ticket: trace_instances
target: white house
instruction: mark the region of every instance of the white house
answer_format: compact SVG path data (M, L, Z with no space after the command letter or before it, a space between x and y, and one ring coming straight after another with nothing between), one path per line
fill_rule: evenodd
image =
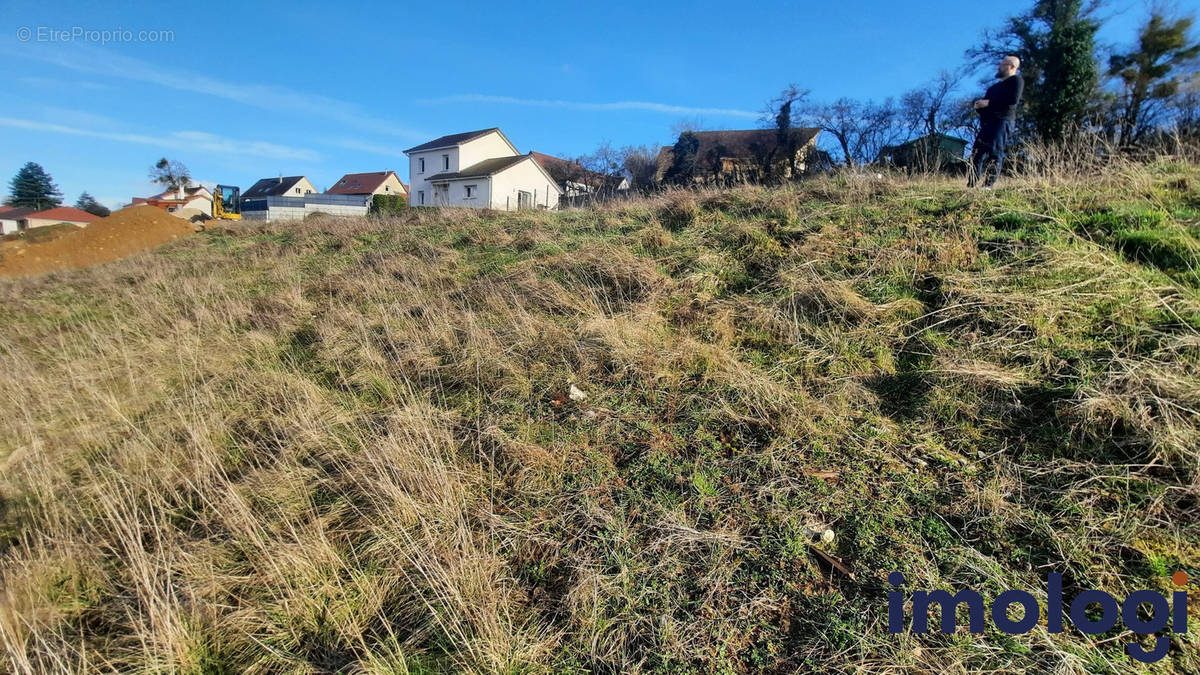
M164 209L169 213L185 219L189 219L197 214L211 214L213 194L208 188L201 185L170 189L148 198L133 198L131 205L148 204Z
M0 206L0 235L10 234L24 228L23 222L24 218L30 214L36 213L37 209L33 208Z
M527 208L553 209L557 207L562 191L552 176L529 154L521 154L497 127L483 130L448 135L406 150L410 160L409 202L411 206L454 206L508 210Z

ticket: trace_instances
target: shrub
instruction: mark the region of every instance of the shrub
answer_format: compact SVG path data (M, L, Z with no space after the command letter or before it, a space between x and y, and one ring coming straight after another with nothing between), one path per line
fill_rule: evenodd
M408 207L407 198L401 195L387 194L377 194L373 196L368 215L383 216L398 215Z

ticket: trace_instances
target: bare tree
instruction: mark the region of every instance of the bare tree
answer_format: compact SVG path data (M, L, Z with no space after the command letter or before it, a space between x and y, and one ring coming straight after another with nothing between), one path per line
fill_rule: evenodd
M1175 128L1183 134L1195 137L1200 136L1200 72L1193 74L1181 83L1179 90L1169 103L1168 112Z
M873 161L884 146L895 142L900 135L898 108L890 97L879 103L842 98L831 104L813 106L809 114L812 123L832 136L841 151L844 165L850 168Z
M657 170L658 149L650 146L625 146L619 152L621 165L631 184L631 189L643 192L654 188L654 180Z
M702 118L698 117L682 118L673 123L670 128L670 135L677 137L685 132L689 132L702 131L705 125Z
M957 126L954 96L963 76L961 71L951 71L943 70L931 81L907 92L901 96L899 104L899 116L902 124L910 134L927 135L942 133Z

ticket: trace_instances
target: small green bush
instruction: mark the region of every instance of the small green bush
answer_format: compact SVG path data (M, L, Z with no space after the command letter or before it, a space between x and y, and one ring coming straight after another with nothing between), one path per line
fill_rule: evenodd
M397 215L406 209L408 205L406 197L401 195L387 194L377 194L373 196L369 211L369 215L382 216Z

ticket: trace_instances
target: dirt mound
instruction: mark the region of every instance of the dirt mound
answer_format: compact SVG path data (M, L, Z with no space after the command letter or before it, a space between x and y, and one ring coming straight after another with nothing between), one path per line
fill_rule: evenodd
M156 207L143 205L120 210L81 229L50 240L27 239L7 242L0 249L0 276L19 276L40 274L58 270L82 268L119 259L155 248L172 240L193 233L193 226L186 221L175 217Z

